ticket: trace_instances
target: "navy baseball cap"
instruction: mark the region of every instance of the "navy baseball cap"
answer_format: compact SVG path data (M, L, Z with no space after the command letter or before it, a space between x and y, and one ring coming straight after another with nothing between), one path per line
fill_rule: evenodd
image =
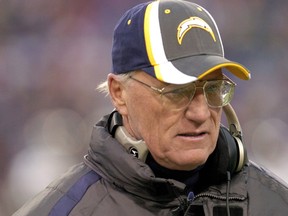
M184 84L195 81L220 68L225 68L239 78L245 80L250 80L250 73L247 68L240 64L229 60L224 57L224 49L218 29L214 20L207 10L197 4L181 0L158 0L140 4L127 11L119 21L115 28L114 33L112 52L112 69L114 74L123 74L137 70L142 70L159 80L167 83L176 84Z

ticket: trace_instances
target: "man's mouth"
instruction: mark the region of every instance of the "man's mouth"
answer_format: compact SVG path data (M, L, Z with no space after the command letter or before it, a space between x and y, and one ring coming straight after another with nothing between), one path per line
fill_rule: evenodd
M198 133L184 133L178 134L178 136L187 137L201 137L205 135L206 134L208 133L206 132L202 132Z

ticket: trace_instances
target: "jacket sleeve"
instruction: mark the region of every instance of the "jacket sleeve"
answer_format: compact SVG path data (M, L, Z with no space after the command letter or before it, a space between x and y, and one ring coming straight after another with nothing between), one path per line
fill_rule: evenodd
M47 216L62 215L60 216L68 215L82 197L90 185L94 183L99 180L99 176L89 168L82 163L75 166L68 170L65 174L54 181L41 192L34 197L29 201L22 206L18 211L13 214L13 216L38 216L40 215Z

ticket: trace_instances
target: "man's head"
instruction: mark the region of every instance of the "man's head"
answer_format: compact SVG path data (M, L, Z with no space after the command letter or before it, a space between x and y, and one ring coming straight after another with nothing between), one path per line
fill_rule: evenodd
M221 69L225 68L241 79L250 79L250 72L238 63L229 61L225 58L221 39L216 25L210 14L203 8L193 3L179 0L161 0L138 5L125 13L115 28L112 54L113 66L113 73L108 75L108 85L113 104L122 116L125 127L132 136L145 141L150 152L155 160L161 165L171 169L180 170L191 170L205 163L210 154L214 151L218 137L220 125L222 107L231 101L235 85L224 76Z

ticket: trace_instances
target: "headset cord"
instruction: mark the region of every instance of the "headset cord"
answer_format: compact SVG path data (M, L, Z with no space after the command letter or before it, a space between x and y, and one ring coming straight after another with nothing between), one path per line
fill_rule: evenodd
M227 216L230 216L230 210L229 201L230 185L231 179L231 175L229 171L227 171L227 182L226 197L226 206Z

